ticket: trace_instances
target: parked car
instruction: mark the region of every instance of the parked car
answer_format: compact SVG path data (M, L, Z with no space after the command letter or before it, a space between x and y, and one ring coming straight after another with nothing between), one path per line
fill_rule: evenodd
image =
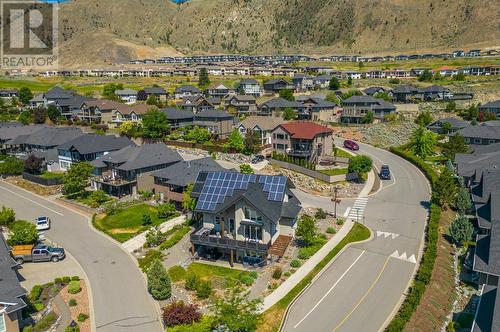
M41 216L42 217L38 217L35 219L37 231L41 231L50 229L50 225L51 221L49 217Z
M380 179L385 180L390 180L391 178L391 173L388 165L382 165L379 175Z
M43 245L39 245L35 246L31 245L19 245L13 247L11 251L12 256L18 264L22 264L25 262L49 262L47 261L57 262L65 258L65 252L63 248L57 248L49 246Z
M256 164L263 161L265 159L264 156L260 155L256 155L252 160L252 162L251 160L252 164Z
M359 145L355 142L351 140L345 140L344 143L344 147L351 150L355 151L359 150Z

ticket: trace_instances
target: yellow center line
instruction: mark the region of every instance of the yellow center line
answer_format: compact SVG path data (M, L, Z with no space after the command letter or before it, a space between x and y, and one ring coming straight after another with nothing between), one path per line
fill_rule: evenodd
M380 278L386 267L389 261L390 257L389 255L385 261L383 266L379 272L377 276L368 289L361 299L358 302L355 306L344 318L332 331L333 332L337 331L347 320L361 304L364 300L369 294Z

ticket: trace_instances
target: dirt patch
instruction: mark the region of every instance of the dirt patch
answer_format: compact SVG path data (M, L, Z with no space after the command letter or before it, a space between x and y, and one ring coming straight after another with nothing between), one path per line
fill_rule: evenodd
M447 316L452 309L453 302L456 296L454 278L455 274L453 264L454 260L453 255L454 250L452 245L445 239L444 235L457 214L450 210L440 212L441 216L439 230L440 234L438 242L438 249L437 256L430 283L427 285L426 290L416 311L407 325L404 331L441 331L441 328L447 320Z
M110 233L117 234L124 234L135 233L139 231L141 229L139 228L127 228L123 229L124 228L120 229L112 229L111 228Z
M362 141L363 139L363 135L360 131L361 127L333 127L331 128L334 132L334 136L335 135L342 138L357 141Z
M62 185L50 186L44 186L25 180L20 176L14 176L12 177L6 177L5 181L39 195L44 196L50 196L55 195L61 193Z
M68 306L71 313L71 319L77 322L81 332L91 331L91 317L87 318L84 322L80 322L76 319L80 313L90 316L88 293L87 287L85 281L81 279L80 284L82 290L76 294L72 294L68 293L68 286L66 286L62 289L60 293L65 302ZM71 299L75 299L77 304L76 306L69 306L68 304Z

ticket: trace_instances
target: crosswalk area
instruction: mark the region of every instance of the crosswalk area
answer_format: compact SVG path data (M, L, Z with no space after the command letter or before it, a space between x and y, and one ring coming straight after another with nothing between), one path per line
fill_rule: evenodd
M364 213L366 206L368 202L368 197L358 197L355 201L347 216L347 219L350 219L354 221L362 222L364 217Z

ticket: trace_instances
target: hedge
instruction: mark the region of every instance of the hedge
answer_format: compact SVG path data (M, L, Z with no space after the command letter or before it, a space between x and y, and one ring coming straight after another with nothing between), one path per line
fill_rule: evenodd
M165 250L170 248L177 244L185 235L189 233L190 229L190 226L186 225L184 225L181 229L177 230L171 237L159 245L160 250Z
M419 305L427 285L430 281L437 254L437 243L439 235L439 224L441 209L439 205L433 203L430 208L429 221L426 228L425 248L415 279L404 301L396 315L386 328L388 332L402 331L411 318ZM431 184L431 188L435 184L438 177L432 167L411 153L405 151L401 147L397 148L391 147L392 152L407 160L416 166L420 168Z

